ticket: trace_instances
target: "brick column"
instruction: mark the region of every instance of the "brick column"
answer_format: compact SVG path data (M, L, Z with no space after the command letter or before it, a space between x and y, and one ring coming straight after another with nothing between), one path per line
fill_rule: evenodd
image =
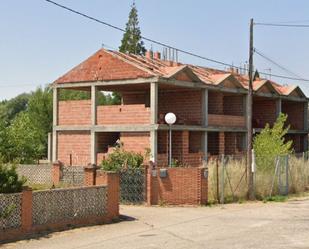
M23 232L26 232L31 230L32 224L32 189L27 187L23 189L22 194L21 213L21 227Z
M186 131L182 131L182 162L186 163L187 157L188 159L189 147L189 132L187 129Z
M92 186L96 185L96 172L98 168L97 166L93 164L89 164L88 166L84 167L84 186Z
M119 183L120 185L119 178L119 174L114 172L112 172L98 171L96 177L96 185L107 185L107 221L111 221L113 219L118 217L119 215L119 190L120 188Z
M152 165L147 165L146 172L146 193L147 205L149 205L149 206L153 204L152 201L153 194L152 193L152 169L153 171Z
M58 185L60 181L61 175L61 165L60 161L55 161L52 166L52 181L54 185Z

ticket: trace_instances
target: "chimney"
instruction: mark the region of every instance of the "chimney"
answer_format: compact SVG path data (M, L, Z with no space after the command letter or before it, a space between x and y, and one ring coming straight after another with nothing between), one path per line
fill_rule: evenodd
M161 53L157 51L157 53L156 51L153 55L153 58L159 60L161 59Z
M145 57L148 59L153 59L153 51L152 50L148 50L147 52L146 50Z

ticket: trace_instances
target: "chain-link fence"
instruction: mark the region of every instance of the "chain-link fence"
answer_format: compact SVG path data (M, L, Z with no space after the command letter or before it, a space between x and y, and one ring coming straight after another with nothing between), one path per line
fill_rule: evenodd
M120 179L120 199L121 203L126 204L141 204L145 202L146 200L146 170L143 168L127 168L129 169L124 169L119 173Z
M309 190L309 163L307 153L297 154L278 156L274 158L269 158L265 157L256 159L256 164L254 168L254 180L253 184L256 198L263 199L277 195L287 195L293 193L299 193ZM234 157L222 155L218 157L210 159L208 163L209 175L209 201L212 202L222 203L240 201L247 198L248 194L248 171L246 157Z

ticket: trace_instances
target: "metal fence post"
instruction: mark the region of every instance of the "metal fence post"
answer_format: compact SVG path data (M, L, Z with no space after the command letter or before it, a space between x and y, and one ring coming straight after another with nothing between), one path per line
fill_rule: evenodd
M289 157L290 156L286 155L285 162L286 178L286 189L285 194L288 195L289 193Z
M222 165L221 172L221 190L220 203L223 204L224 204L224 184L225 186L224 182L225 166L225 158L223 153L221 156L221 167Z

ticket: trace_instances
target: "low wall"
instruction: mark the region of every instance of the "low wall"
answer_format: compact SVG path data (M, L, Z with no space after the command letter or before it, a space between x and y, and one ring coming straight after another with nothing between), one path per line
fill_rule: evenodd
M243 116L225 115L212 114L208 114L208 125L211 126L216 126L235 127L245 127L246 123L245 117Z
M190 167L188 168L164 168L152 170L153 169L148 169L147 176L147 203L150 205L164 204L177 205L196 205L207 204L208 190L207 169L203 168Z
M23 176L27 179L27 183L32 184L48 184L52 183L52 165L48 164L44 164L38 165L40 164L36 164L32 165L18 165L16 169L17 173L19 176Z
M56 229L65 229L72 225L82 225L99 224L111 221L119 216L119 179L117 174L112 174L108 173L104 175L104 180L98 181L98 186L90 186L75 188L56 189L40 191L33 191L30 189L25 189L22 193L12 194L0 194L0 241L16 239L42 231L48 231Z

